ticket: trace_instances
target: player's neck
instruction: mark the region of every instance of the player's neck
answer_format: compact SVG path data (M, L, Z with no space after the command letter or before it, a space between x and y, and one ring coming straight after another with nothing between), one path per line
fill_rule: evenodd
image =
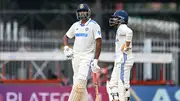
M83 24L83 25L89 20L81 20L81 24Z

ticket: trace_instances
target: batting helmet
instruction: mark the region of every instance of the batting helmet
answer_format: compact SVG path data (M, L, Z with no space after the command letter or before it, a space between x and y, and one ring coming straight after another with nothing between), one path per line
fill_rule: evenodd
M128 16L127 12L126 12L123 10L119 10L117 11L110 17L109 22L110 26L116 26L120 24L128 24Z
M77 9L76 14L78 20L82 20L89 19L91 14L91 11L88 5L86 4L79 4ZM80 13L82 12L88 12L86 13Z

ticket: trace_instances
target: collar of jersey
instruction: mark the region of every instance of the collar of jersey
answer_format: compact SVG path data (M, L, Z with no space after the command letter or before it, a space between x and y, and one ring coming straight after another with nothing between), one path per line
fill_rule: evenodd
M81 24L81 20L80 23L81 26L86 26L90 23L91 19L91 17L85 24Z

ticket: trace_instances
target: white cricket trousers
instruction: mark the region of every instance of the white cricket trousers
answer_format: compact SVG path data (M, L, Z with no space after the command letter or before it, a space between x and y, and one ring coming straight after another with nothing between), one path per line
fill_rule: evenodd
M127 90L130 86L130 72L132 67L134 63L134 59L132 55L128 55L124 53L123 55L123 59L120 60L122 61L116 62L115 60L113 71L111 75L111 77L110 82L109 82L111 86L117 86L118 84L118 82L123 82L124 88L127 88Z
M92 61L93 56L91 55L93 54L83 54L85 55L74 54L74 58L72 59L73 73L74 71L73 80L73 84L75 84L78 79L87 80L88 80L91 75L91 69L90 65Z

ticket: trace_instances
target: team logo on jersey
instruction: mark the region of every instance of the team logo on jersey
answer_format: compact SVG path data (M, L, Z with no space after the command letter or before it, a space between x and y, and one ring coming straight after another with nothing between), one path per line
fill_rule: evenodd
M89 29L90 28L86 28L85 31L88 31Z
M101 33L102 32L98 31L98 34L101 35Z

